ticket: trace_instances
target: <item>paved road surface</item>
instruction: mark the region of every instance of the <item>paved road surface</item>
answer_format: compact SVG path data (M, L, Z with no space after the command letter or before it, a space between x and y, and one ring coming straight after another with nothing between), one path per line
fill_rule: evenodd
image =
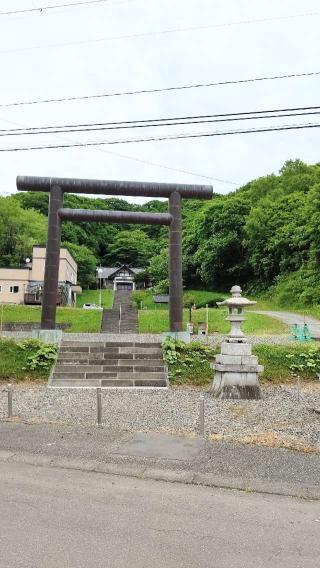
M160 568L309 568L318 566L320 551L320 503L284 497L257 494L110 476L103 474L39 467L23 464L0 462L0 568L7 568Z
M304 316L300 314L296 314L291 312L279 311L253 310L255 314L256 313L269 316L280 320L292 328L295 323L300 325L306 323L308 324L311 334L314 339L320 339L320 321L312 317L308 316Z
M157 433L133 433L112 431L108 428L100 428L76 425L36 424L29 424L9 422L0 423L0 460L6 460L33 465L47 465L92 471L159 480L186 481L195 484L263 492L309 498L320 498L320 455L293 451L282 448L274 448L219 441L212 441L194 438Z

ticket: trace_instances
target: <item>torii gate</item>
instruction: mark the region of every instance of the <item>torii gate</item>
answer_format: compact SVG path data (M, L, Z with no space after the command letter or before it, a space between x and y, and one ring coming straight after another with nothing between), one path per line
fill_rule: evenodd
M130 224L157 224L169 226L169 319L171 332L181 332L183 328L182 242L181 229L181 198L206 199L211 199L213 192L212 186L202 185L191 185L167 183L155 183L124 181L96 180L23 176L17 176L17 189L21 191L40 191L49 193L48 230L46 253L41 323L41 330L54 330L56 323L56 312L61 236L61 224L62 220ZM72 209L63 208L63 199L64 193L149 197L156 198L163 197L169 200L169 213L148 213L117 211Z

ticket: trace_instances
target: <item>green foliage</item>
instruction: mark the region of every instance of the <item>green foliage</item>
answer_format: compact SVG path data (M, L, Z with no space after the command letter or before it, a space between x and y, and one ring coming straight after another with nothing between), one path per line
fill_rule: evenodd
M48 378L52 363L54 363L55 355L48 358L48 365L38 365L34 369L33 366L29 366L29 357L38 351L40 345L31 345L25 348L21 348L21 344L14 341L15 340L1 339L0 340L0 381L12 382L16 382L24 380L32 381L37 380L43 380Z
M141 309L141 306L143 301L145 297L146 296L144 291L140 291L138 290L131 293L131 298L135 305L137 309Z
M28 339L19 344L19 348L26 352L26 366L25 368L34 371L45 369L43 370L49 370L52 366L56 358L58 349L57 345L51 344L47 344L37 340L33 339Z
M301 352L295 352L287 354L286 356L289 361L289 367L292 372L296 374L300 374L301 372L311 374L316 377L320 372L320 349L312 346L313 347L306 348Z
M168 336L163 343L164 357L168 367L169 380L174 384L193 384L198 386L208 384L212 379L212 371L209 364L213 360L216 350L205 344L198 342L188 344L182 341L178 341Z
M168 265L169 263L168 250L167 246L164 246L160 253L153 256L150 262L149 270L151 281L157 294L166 293L168 292L169 285L168 278Z
M264 367L264 371L260 378L261 384L293 382L297 373L303 380L312 380L317 379L317 375L320 371L320 349L316 346L305 347L297 345L292 346L284 345L258 345L253 347L253 353L258 357L259 361ZM182 341L176 341L169 336L163 341L164 357L168 367L169 379L172 384L202 385L207 385L212 382L214 373L211 367L215 355L220 352L219 347L214 347L198 342L188 344Z
M108 251L104 263L108 262L111 266L116 264L114 263L129 264L136 267L147 267L148 263L154 252L154 245L151 239L140 229L136 229L132 230L124 230L118 233L109 244Z
M46 234L46 221L44 217L32 209L24 211L14 197L0 197L0 266L17 266L25 263L25 259L31 255L32 247L37 244L41 245L45 242Z
M271 290L281 305L294 303L302 308L320 304L319 282L320 274L320 163L308 165L299 160L288 160L277 174L267 175L252 181L228 195L215 195L211 201L183 200L183 260L184 282L189 289L203 288L225 292L234 284L240 284L246 292L254 295ZM122 263L134 266L141 266L150 272L150 277L156 293L168 293L168 257L167 228L158 226L130 226L99 224L83 223L64 222L62 229L63 242L87 248L93 257L104 266ZM13 197L3 197L0 201L0 256L2 265L15 264L23 261L26 256L30 256L32 244L44 242L48 201L47 194L22 193ZM143 211L164 211L168 208L165 202L154 200L142 205L135 205L121 199L95 199L68 194L65 198L65 206L92 209ZM83 286L94 285L93 258L90 265L79 250L81 282ZM207 302L200 304L203 308Z
M262 383L277 383L292 382L296 373L295 366L300 364L304 366L299 369L299 376L305 380L312 380L317 379L316 369L306 364L306 362L320 359L320 349L311 345L307 347L295 344L291 346L285 345L258 345L253 347L253 353L258 356L259 361L264 367L264 371L260 378ZM307 354L311 350L311 355ZM316 351L313 356L314 349Z
M61 244L68 249L74 258L77 263L78 267L78 283L84 288L88 288L95 285L96 281L96 268L98 263L97 259L94 255L89 248L83 245L74 244L66 241Z

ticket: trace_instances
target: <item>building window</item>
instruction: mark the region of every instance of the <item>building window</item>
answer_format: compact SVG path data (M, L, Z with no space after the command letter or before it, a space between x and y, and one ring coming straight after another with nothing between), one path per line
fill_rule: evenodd
M19 291L19 286L10 286L10 293L18 293Z

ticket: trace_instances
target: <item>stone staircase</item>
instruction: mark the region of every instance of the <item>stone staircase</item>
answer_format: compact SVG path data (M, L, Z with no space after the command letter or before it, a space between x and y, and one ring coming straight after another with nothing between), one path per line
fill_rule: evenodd
M163 357L161 343L152 343L93 341L73 341L63 340L60 347L56 364L51 374L48 385L50 387L104 387L108 388L127 387L147 387L164 388L168 386L167 375L167 369Z
M128 333L138 333L138 311L133 307L131 299L131 292L126 290L119 290L115 292L113 307L111 310L104 310L103 312L101 328L101 333L119 333L123 334Z

